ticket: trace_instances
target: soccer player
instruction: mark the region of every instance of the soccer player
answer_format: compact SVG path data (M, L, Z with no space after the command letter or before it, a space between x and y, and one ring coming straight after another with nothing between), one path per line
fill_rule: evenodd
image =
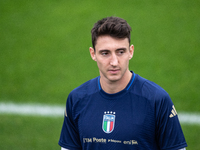
M134 46L130 44L130 36L131 28L127 22L124 19L116 17L108 17L100 20L95 24L91 31L92 37L92 45L89 49L91 57L97 64L100 74L100 76L90 80L73 90L68 96L63 125L60 137L59 144L62 150L137 150L184 150L187 146L178 118L174 105L166 91L156 84L148 80L129 70L129 61L133 56L134 50Z

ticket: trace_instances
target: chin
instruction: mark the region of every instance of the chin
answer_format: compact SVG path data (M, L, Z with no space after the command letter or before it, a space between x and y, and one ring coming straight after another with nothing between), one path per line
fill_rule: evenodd
M115 82L120 80L122 78L119 76L111 76L113 77L108 77L107 79L112 82Z

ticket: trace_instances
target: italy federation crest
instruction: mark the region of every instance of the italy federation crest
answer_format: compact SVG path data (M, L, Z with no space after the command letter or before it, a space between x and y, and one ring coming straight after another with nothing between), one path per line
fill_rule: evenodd
M110 133L114 130L115 122L115 112L109 111L111 112L107 111L109 112L104 112L103 120L102 127L103 131L106 133Z

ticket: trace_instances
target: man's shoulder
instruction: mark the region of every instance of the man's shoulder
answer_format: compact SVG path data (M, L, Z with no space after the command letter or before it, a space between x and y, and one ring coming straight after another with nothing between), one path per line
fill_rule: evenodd
M87 81L74 89L70 92L70 95L81 97L88 95L90 95L98 91L98 81L99 77L97 77L92 79L88 81Z
M159 99L163 97L167 97L169 96L167 92L160 86L154 82L144 78L138 75L137 74L137 78L135 84L134 91L139 95L148 99Z

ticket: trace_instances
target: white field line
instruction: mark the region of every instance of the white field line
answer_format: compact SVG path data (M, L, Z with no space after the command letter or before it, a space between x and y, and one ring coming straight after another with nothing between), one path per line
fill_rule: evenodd
M17 115L38 116L57 117L63 117L64 115L65 107L56 105L56 106L49 105L33 104L22 104L8 103L0 102L0 114L13 114ZM193 124L200 125L200 113L193 113L183 112L179 112L178 115L179 119L181 124Z
M0 102L0 114L8 114L25 115L38 116L42 116L59 117L64 116L64 114L65 108L61 106L44 105L38 104L24 104L6 103Z

